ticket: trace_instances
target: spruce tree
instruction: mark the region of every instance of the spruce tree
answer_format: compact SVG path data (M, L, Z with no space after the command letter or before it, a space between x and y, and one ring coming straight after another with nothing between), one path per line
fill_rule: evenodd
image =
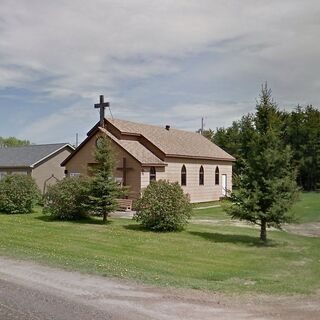
M283 128L282 115L271 96L271 91L265 84L262 88L260 99L256 107L256 112L252 120L252 126L255 130L251 136L250 146L247 157L244 161L242 173L238 175L236 183L238 188L235 193L231 194L232 205L227 207L227 213L233 218L245 220L260 226L260 238L263 242L267 240L267 227L272 227L281 228L281 224L291 222L293 217L288 214L288 210L297 198L298 190L296 183L296 173L292 165L292 153L290 147L285 145L281 137Z
M115 163L111 146L110 140L106 135L98 137L99 140L95 154L96 165L92 167L91 172L93 176L91 181L89 201L89 208L96 214L103 216L103 221L105 222L109 213L117 209L117 204L116 199L124 194L123 188L115 181L113 174Z

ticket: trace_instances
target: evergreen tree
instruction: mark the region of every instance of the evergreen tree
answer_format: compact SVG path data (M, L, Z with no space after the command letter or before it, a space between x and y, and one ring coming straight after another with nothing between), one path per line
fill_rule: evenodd
M277 111L277 125L280 131L279 137L285 145L290 145L293 153L292 162L293 166L297 169L297 183L303 190L308 191L320 190L320 110L311 106L303 107L298 105L296 109L291 112L281 112ZM207 138L225 150L236 158L236 162L233 171L235 177L244 170L244 163L250 156L251 145L253 140L252 136L255 130L254 116L251 113L242 117L241 120L234 121L230 127L224 128L217 128L215 132L210 129L204 132Z
M208 140L213 141L214 134L215 134L213 130L211 129L207 129L209 130L203 130L202 135L208 139Z
M285 141L292 147L293 153L293 162L298 170L298 183L304 190L309 191L316 190L320 184L320 111L311 106L303 108L299 106L286 117L286 128Z
M124 195L124 190L115 180L113 174L115 164L112 151L110 140L107 136L100 136L97 145L97 149L95 153L95 160L97 161L97 165L93 166L91 170L93 175L90 188L89 203L89 208L96 214L103 216L103 221L105 222L109 213L117 209L117 204L116 199L123 195Z
M231 195L232 205L228 206L226 210L231 217L251 222L260 226L260 238L263 242L267 240L267 227L271 226L281 228L281 224L292 221L292 216L288 215L288 210L297 198L298 190L296 183L296 173L291 164L292 158L292 153L290 147L285 145L281 137L283 127L282 116L271 97L271 91L265 84L262 89L259 101L256 108L256 113L253 118L254 129L251 133L250 148L248 148L246 157L243 162L243 171L238 175L236 183L239 189Z

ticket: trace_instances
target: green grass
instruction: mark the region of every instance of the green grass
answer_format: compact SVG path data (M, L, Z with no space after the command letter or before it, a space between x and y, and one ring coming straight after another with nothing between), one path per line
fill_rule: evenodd
M223 210L221 206L219 207L210 208L206 209L196 209L198 208L193 209L193 212L192 217L195 219L203 219L208 220L206 219L213 220L230 220L230 218Z
M295 216L297 219L297 223L301 223L320 222L320 193L314 192L305 192L301 193L300 198L298 201L294 206L291 211Z
M251 228L201 225L191 224L183 232L171 233L158 233L143 231L134 221L123 219L112 219L104 226L99 219L86 220L79 223L53 221L44 216L39 211L30 215L0 215L0 255L31 260L78 271L128 279L163 286L171 286L193 288L226 292L253 292L283 294L310 294L319 289L320 279L320 238L309 238L276 231L269 232L270 241L268 245L263 245L258 239L258 230Z
M303 223L320 222L320 193L314 192L301 192L299 199L294 205L291 211L294 215L297 223ZM193 218L196 219L230 220L230 217L223 211L222 207L215 207L217 208L200 209L194 208L193 213ZM221 204L221 202L215 202L215 206Z
M192 206L194 208L205 207L219 205L220 203L221 202L217 200L217 201L202 202L198 203L193 203Z

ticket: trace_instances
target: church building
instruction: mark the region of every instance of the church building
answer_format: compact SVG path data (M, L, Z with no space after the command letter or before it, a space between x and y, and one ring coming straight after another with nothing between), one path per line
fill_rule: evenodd
M116 163L114 175L116 180L123 185L129 187L128 198L137 199L152 180L168 180L172 182L178 182L182 187L185 193L189 195L191 202L201 202L217 200L226 195L228 191L232 189L232 165L235 159L225 151L198 133L174 129L167 125L163 127L115 119L104 118L104 107L100 107L100 122L89 131L86 138L78 147L61 165L65 167L67 176L90 175L90 166L95 165L94 152L99 144L99 138L102 134L110 137ZM103 95L97 107L103 105L107 107L108 103L103 103Z

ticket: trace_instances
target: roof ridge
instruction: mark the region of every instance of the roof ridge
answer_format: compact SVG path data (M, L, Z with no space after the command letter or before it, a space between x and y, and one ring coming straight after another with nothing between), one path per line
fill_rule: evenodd
M138 122L133 121L129 120L125 120L117 118L111 118L107 117L106 120L112 123L113 120L118 121L130 123L135 125L139 125L144 126L154 127L165 130L170 132L170 131L174 130L176 131L180 131L189 133L200 134L195 131L191 131L183 129L175 128L176 127L171 127L171 124L169 130L167 130L165 126L158 125Z

